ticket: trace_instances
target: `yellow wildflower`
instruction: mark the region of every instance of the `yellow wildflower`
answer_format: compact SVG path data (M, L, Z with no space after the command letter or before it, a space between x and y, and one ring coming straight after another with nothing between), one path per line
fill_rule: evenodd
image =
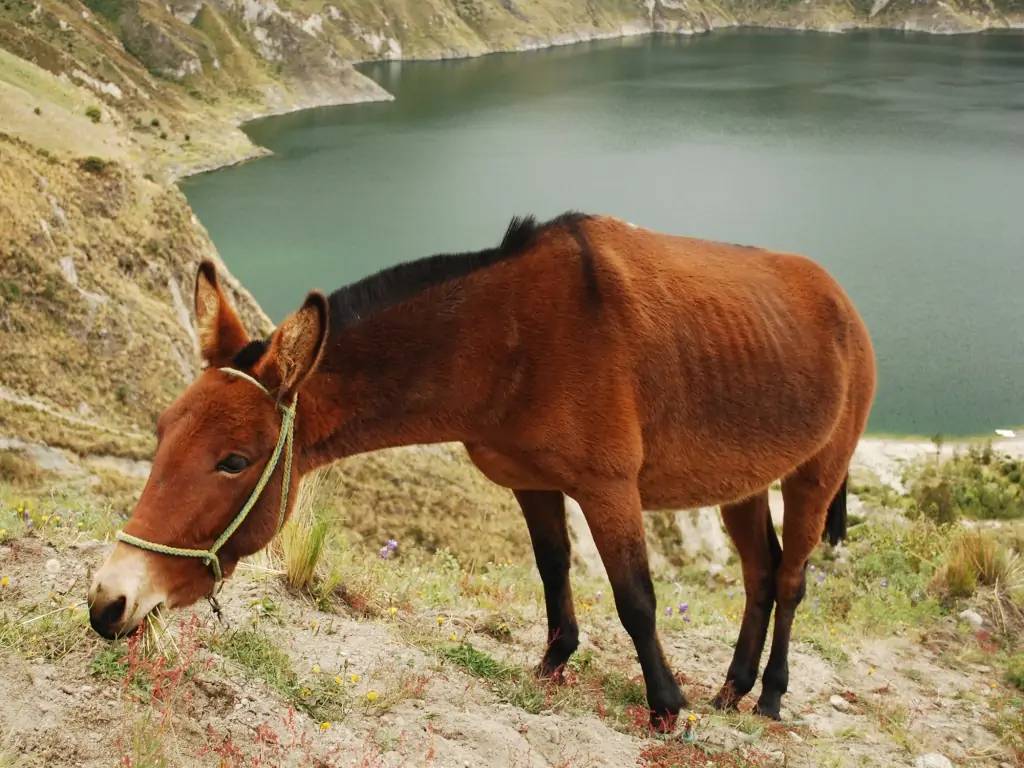
M371 690L366 693L366 700L370 703L375 702L379 697L377 691Z
M300 695L303 697L307 697L311 695L312 692L310 688L306 687L303 687L300 691Z
M458 639L456 632L452 632L449 637L450 642L456 642Z
M320 674L321 672L321 667L317 664L314 663L311 668L312 672L315 674Z
M439 615L436 620L439 627L445 623L445 617Z
M354 684L358 683L361 679L359 674L354 673L350 673L349 678L350 682Z
M325 721L320 724L320 731L323 732L329 730L331 726L331 724L329 721Z
M391 606L388 611L389 615L393 618L397 613L397 609L395 606Z
M336 675L334 678L334 682L338 685L343 685L343 680L340 675Z
M0 587L4 587L4 588L8 586L10 582L9 576L4 575L6 576L0 577Z

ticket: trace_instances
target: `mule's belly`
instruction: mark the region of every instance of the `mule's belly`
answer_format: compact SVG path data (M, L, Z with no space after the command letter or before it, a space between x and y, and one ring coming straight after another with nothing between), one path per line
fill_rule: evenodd
M774 457L763 455L757 460L752 459L744 463L726 459L714 466L714 454L707 456L711 461L696 463L678 461L659 464L645 463L640 475L639 486L643 508L648 510L671 509L684 509L719 505L750 497L766 488L772 483L790 473L800 462L782 456ZM807 457L814 452L809 449Z

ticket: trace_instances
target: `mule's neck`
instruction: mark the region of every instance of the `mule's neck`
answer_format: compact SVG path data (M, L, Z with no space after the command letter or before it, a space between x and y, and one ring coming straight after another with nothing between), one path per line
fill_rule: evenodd
M318 368L301 390L297 435L303 471L349 455L392 446L469 440L500 418L501 402L509 398L509 375L515 348L515 319L511 316L511 297L497 285L502 268L493 267L433 286L400 303L329 331L326 347Z

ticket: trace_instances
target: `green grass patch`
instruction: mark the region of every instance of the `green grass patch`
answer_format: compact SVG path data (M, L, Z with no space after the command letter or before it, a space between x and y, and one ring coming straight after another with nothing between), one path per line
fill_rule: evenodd
M438 652L440 656L474 676L489 682L493 691L503 700L533 714L538 713L553 703L547 694L543 683L535 679L532 674L517 667L498 660L466 641L456 645L441 647Z
M111 21L115 21L120 18L125 9L129 4L127 0L84 0L87 7L96 13Z
M630 678L620 673L612 672L604 675L601 680L601 687L607 703L615 712L624 712L627 707L634 706L647 706L646 690L641 678Z
M89 663L89 671L93 676L107 680L118 681L123 679L129 668L126 648L122 642L113 642L102 647Z
M1013 655L1008 658L1005 676L1006 681L1020 691L1024 693L1024 651Z
M342 679L320 672L307 679L301 679L292 666L289 658L274 642L270 637L257 628L234 631L216 639L212 648L225 657L235 662L254 678L261 680L288 700L297 708L305 712L318 722L330 722L343 720L353 705L353 697Z
M507 680L516 679L521 676L520 670L497 660L485 652L478 650L466 641L457 645L441 649L440 654L443 658L457 665L476 677L491 681Z
M59 661L74 651L89 638L88 613L80 607L43 607L36 612L25 615L15 615L13 610L5 609L0 613L0 649L10 649L29 659L40 658L52 661Z
M291 697L299 687L298 678L292 667L288 656L276 646L266 634L257 629L245 629L231 632L216 639L212 647L223 656L234 661L253 676L265 682L272 688L287 696Z
M108 500L96 495L94 491L72 480L57 487L28 487L23 484L0 481L0 541L28 534L36 535L48 540L65 540L82 535L101 540L109 538L123 523L124 518Z

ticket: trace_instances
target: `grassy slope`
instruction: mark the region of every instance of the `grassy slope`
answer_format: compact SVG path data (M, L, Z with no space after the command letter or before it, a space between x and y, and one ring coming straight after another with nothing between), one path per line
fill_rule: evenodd
M734 766L788 765L794 768L907 765L924 752L942 752L959 764L1020 765L1024 757L1024 682L1020 677L1024 571L1006 569L1002 585L975 586L960 599L950 595L942 574L958 553L953 530L889 515L879 508L852 528L850 544L838 554L824 548L816 554L796 628L785 724L768 724L746 712L721 715L707 705L725 671L742 606L738 564L733 562L714 580L696 569L657 579L660 633L693 707L692 741L652 739L639 725L645 718L638 667L604 582L575 572L573 589L584 638L562 686L538 683L529 673L543 646L543 600L534 570L521 560L512 564L435 553L403 539L396 556L381 560L373 538L361 544L338 528L365 500L356 499L337 509L332 486L310 503L335 530L309 592L288 590L276 559L259 558L230 580L221 597L227 624L218 624L201 605L195 622L153 640L171 659L121 642L109 646L88 632L80 601L88 575L103 553L94 541L118 525L107 499L129 500L136 489L57 480L0 456L0 732L0 765L36 765L125 766L396 765ZM965 607L977 608L986 623L980 633L955 617ZM1010 525L993 535L1020 554L1021 532ZM999 590L1016 590L1017 609ZM1019 611L1012 624L1000 624L1011 610ZM663 607L689 603L685 613Z
M6 222L0 248L0 335L5 353L0 394L0 433L78 451L140 457L150 453L155 415L195 374L195 357L191 335L174 301L189 302L196 262L216 255L204 233L193 225L191 212L178 190L145 179L129 166L101 160L63 160L15 139L0 136L0 185L6 191L0 203L0 220ZM263 321L260 311L245 294L238 294L241 304L254 326Z

